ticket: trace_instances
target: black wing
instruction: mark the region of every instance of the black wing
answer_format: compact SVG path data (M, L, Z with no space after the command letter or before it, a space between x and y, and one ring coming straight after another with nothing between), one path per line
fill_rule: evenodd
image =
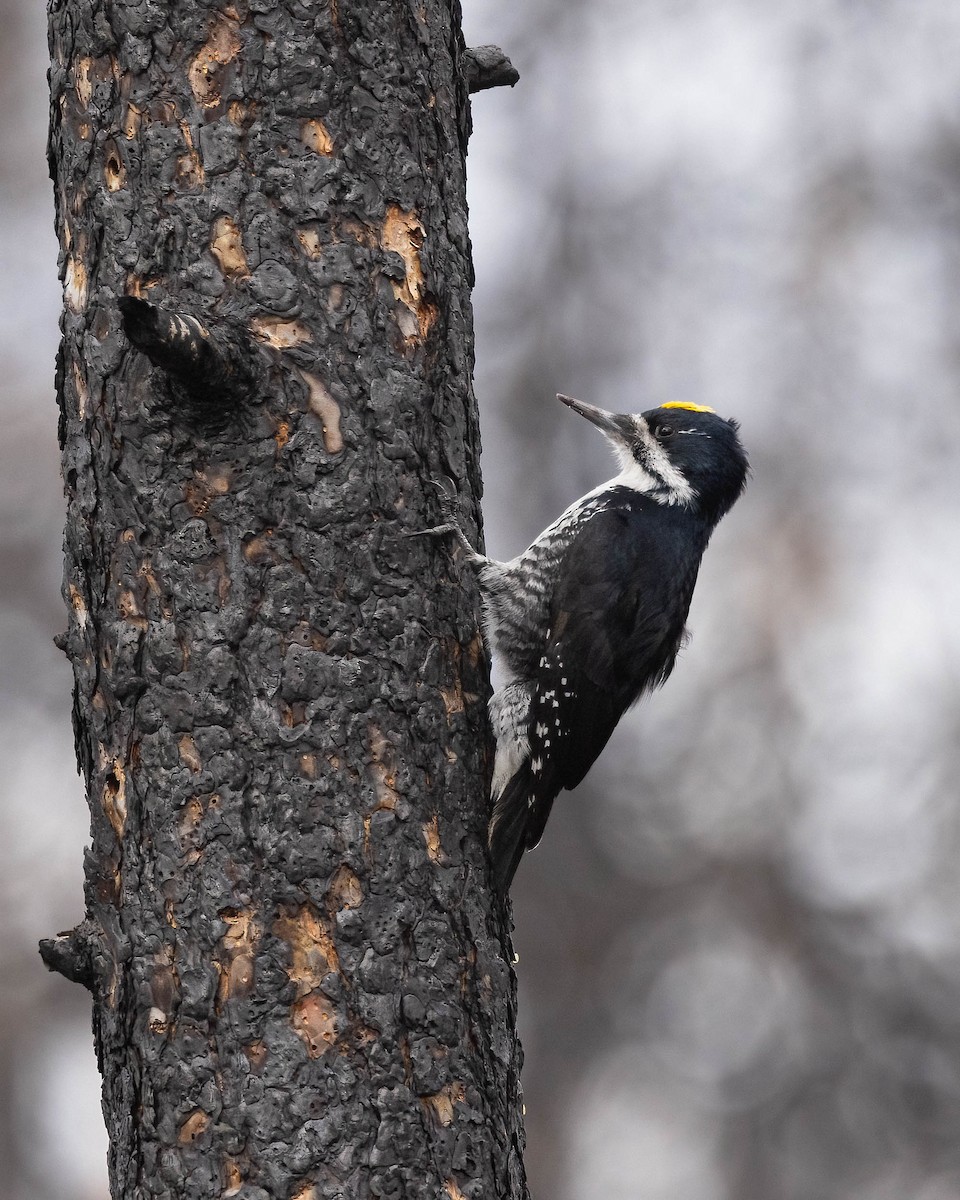
M586 524L565 555L551 611L551 632L536 682L530 746L542 743L556 762L560 786L569 789L579 784L604 747L624 712L648 689L663 683L672 669L680 645L699 564L699 549L685 523L648 510L646 505L599 513Z
M507 887L524 849L537 845L558 792L578 786L608 741L624 712L647 690L663 682L672 669L681 640L703 546L696 527L681 513L650 512L646 501L638 499L620 508L603 510L588 521L565 554L551 608L551 628L535 681L529 731L530 757L496 805L500 815L491 842L497 877Z

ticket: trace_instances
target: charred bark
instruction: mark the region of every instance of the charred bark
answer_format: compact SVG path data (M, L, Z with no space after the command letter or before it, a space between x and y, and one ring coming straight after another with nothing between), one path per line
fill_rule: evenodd
M488 685L473 584L447 546L400 535L438 520L431 477L451 476L475 525L480 488L463 159L468 85L457 3L176 3L50 0L53 171L65 299L58 381L67 511L65 591L71 623L61 642L75 668L74 732L91 811L84 922L43 946L47 965L92 988L114 1198L519 1198L525 1196L515 1008L506 914L491 895L484 845L489 748L484 706Z

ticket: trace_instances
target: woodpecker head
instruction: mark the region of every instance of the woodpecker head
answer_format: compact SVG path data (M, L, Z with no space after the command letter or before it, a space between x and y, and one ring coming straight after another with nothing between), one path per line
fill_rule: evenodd
M597 426L610 441L621 465L624 482L660 502L692 507L713 523L719 520L732 506L745 486L748 464L735 421L722 418L708 408L683 402L668 403L640 414L612 414L564 395L557 395L560 400Z

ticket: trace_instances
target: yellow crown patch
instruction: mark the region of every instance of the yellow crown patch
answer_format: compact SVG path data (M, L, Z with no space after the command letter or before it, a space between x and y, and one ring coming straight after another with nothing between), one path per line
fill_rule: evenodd
M715 410L709 407L682 401L674 401L663 403L660 407L666 409L681 409L694 412L707 413L715 413Z

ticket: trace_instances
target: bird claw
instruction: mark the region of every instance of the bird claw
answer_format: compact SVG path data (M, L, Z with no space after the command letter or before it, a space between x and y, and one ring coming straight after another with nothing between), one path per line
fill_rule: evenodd
M454 487L449 486L449 482L431 476L428 481L430 486L434 489L443 520L443 525L457 525L460 514L458 499L456 491Z
M405 538L413 538L433 536L440 536L452 533L457 533L461 532L456 524L449 523L425 529L409 531L403 531L401 536Z
M454 535L463 547L471 554L475 553L459 523L460 511L457 495L449 489L445 482L430 477L429 482L436 492L442 520L439 525L427 529L404 532L403 536L409 538L416 537Z

